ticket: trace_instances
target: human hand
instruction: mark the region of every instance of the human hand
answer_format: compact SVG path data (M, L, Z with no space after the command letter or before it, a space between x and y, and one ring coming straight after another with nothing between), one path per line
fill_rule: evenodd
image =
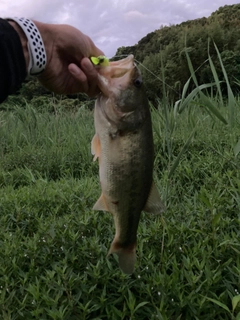
M97 71L89 59L89 57L103 55L102 51L98 49L90 38L74 27L67 25L61 25L47 24L35 21L34 21L41 34L45 46L47 57L47 64L45 70L38 77L39 81L47 88L55 93L64 94L83 92L91 96L96 95L99 91L97 84Z

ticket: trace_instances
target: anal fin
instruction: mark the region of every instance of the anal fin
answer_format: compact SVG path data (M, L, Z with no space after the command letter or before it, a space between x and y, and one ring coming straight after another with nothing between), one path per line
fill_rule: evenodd
M164 210L165 208L163 203L161 199L160 198L158 191L154 183L155 182L153 182L151 187L148 199L143 210L149 213L157 214L161 214Z
M101 195L93 207L93 210L104 211L109 211L108 209L106 200L103 194L101 194Z

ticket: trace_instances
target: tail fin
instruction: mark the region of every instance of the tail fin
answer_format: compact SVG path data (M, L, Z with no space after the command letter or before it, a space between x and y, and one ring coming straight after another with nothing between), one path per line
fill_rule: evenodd
M134 271L134 266L136 259L136 244L130 246L126 248L123 248L118 245L117 245L116 241L113 241L111 245L110 249L108 253L108 257L111 254L115 253L118 255L119 261L119 266L124 273L127 274L132 274Z

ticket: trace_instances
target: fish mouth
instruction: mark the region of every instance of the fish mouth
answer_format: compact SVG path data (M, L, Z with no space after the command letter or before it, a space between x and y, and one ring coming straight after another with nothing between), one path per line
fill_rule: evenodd
M98 71L98 87L100 88L101 92L104 96L109 97L114 94L117 94L120 90L124 90L128 85L131 79L132 72L136 66L134 61L134 57L132 54L127 57L123 59L117 61L109 62L109 65L104 67L100 67Z

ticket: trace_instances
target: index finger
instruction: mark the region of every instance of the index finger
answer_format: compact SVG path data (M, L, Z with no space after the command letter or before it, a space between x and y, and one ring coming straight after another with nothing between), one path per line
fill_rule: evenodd
M88 90L87 94L90 96L92 96L96 95L100 91L98 88L98 74L96 69L92 63L88 58L83 58L81 61L81 68L85 75L86 75L88 83Z

